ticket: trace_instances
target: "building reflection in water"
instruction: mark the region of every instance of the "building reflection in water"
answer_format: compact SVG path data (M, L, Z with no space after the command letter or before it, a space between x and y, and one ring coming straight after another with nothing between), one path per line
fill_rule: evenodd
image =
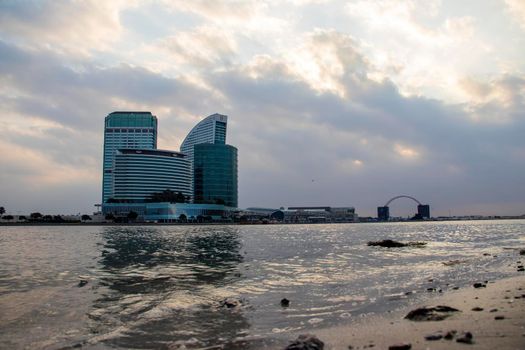
M106 227L102 233L104 241L99 265L101 277L100 285L103 296L95 301L90 317L92 332L98 334L97 339L108 345L127 348L159 348L182 344L189 348L224 344L244 334L249 327L242 311L245 306L229 309L220 306L221 300L232 295L231 284L240 282L239 264L243 259L240 251L241 245L236 227L220 226L185 227L175 226L157 227ZM230 342L229 347L236 347Z

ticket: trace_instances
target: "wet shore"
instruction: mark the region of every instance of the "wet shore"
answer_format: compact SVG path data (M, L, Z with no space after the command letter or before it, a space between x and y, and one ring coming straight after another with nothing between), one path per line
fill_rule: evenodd
M482 282L475 289L474 285L431 298L419 305L413 305L386 315L364 317L353 324L316 330L314 335L325 344L325 349L410 349L525 349L525 275L494 281ZM444 312L445 317L441 320L412 320L405 318L411 311L438 306L446 306L459 311Z

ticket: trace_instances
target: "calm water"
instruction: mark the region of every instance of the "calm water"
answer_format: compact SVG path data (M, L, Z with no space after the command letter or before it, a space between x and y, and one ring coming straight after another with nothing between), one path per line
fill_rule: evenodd
M99 349L114 348L202 348L218 345L227 349L258 348L283 344L296 333L337 324L350 323L366 314L386 312L401 307L411 300L428 297L427 287L445 290L475 282L516 275L517 248L525 246L525 221L481 221L475 222L261 226L57 227L0 227L0 348L45 348L54 349L78 347ZM407 241L424 241L429 243L425 248L387 249L367 246L366 241L386 238ZM241 305L230 309L220 306L225 297L240 300ZM290 307L282 308L279 302L284 296L292 301ZM84 287L78 287L79 275L90 280ZM448 266L442 263L459 259L459 264Z

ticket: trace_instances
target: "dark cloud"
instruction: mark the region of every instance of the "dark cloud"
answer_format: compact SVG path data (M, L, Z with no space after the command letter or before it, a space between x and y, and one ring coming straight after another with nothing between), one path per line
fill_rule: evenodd
M70 207L85 211L99 200L102 147L103 118L110 112L119 109L149 109L160 118L160 138L171 145L178 144L200 117L218 112L230 115L228 141L239 148L240 163L239 182L240 202L241 206L320 205L355 205L360 214L373 215L376 207L397 194L410 194L432 205L440 214L473 208L501 213L501 203L513 203L513 212L519 214L525 193L522 177L525 172L525 151L522 77L506 76L486 91L505 91L507 104L499 107L496 100L484 99L477 106L451 105L428 98L403 96L392 81L375 82L367 77L368 64L355 48L354 40L330 31L312 34L309 49L320 65L324 65L319 50L337 49L332 51L343 70L336 74L327 64L320 69L344 90L342 95L318 89L283 60L262 56L245 65L230 66L225 69L203 72L201 77L208 87L200 87L184 76L170 77L133 65L102 66L90 61L65 58L49 50L35 50L0 41L0 80L4 88L0 94L3 115L0 120L0 135L6 147L12 147L11 156L0 160L2 175L0 190L4 206L26 211L35 210L28 202L59 213ZM396 210L407 207L411 211L413 205L400 203Z

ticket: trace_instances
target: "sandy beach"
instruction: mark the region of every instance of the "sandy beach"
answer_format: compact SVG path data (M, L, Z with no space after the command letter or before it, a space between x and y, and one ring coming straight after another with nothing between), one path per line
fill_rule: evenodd
M318 330L314 334L325 343L325 349L388 349L392 345L410 344L412 349L525 349L525 275L496 281L489 281L484 288L467 287L434 297L419 305L414 305L402 310L390 313L386 316L372 316L363 318L354 324ZM440 321L413 321L404 318L410 311L423 307L432 307L438 305L456 308L458 312L443 313L449 317ZM470 342L464 343L456 341L464 336L467 331L473 336ZM445 335L450 332L452 339L445 339ZM439 339L427 341L426 336Z

